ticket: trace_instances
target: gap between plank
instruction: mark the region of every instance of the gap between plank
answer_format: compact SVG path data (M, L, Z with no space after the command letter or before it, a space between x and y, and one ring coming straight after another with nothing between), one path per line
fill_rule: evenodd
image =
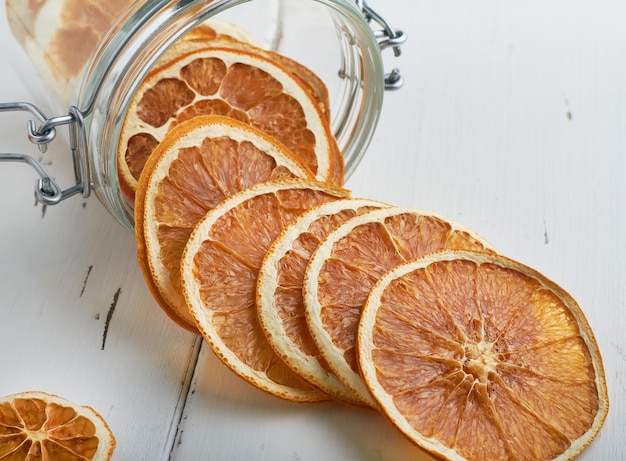
M181 426L185 408L189 400L189 394L191 390L191 385L195 376L203 339L201 336L195 336L192 342L192 347L187 360L187 366L176 405L172 417L170 427L167 433L163 456L164 461L170 461L172 456Z

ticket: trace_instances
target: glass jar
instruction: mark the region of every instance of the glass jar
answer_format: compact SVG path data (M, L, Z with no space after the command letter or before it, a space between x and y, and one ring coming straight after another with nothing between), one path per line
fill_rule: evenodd
M55 204L72 195L81 194L86 198L92 191L117 221L129 229L133 229L133 205L120 190L117 172L117 152L124 116L135 92L157 59L187 31L214 16L236 24L252 36L262 47L278 52L307 66L323 79L329 91L332 129L345 160L346 177L352 173L364 154L373 134L380 114L384 90L398 89L403 83L397 68L385 75L381 51L390 46L398 56L406 35L392 27L362 0L151 0L142 1L115 0L94 6L88 1L79 0L15 1L7 0L7 21L38 76L38 82L31 85L39 100L37 105L21 102L0 103L0 112L19 110L29 112L34 116L28 127L28 137L43 150L63 128L73 156L76 184L62 190L34 157L20 154L0 154L0 161L23 161L32 165L41 176L36 187L36 196L44 204ZM53 19L69 21L70 12L74 21L84 21L62 30ZM64 51L65 61L50 53L51 49ZM46 109L62 115L49 117L39 108L45 105Z

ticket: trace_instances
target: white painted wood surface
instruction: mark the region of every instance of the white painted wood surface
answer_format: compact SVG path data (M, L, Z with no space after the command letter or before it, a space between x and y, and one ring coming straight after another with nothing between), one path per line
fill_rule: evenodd
M603 356L612 407L601 434L579 459L601 461L626 459L626 151L626 4L618 0L558 0L546 1L478 0L462 2L446 0L373 0L369 2L410 37L399 60L384 53L388 66L400 66L407 82L400 92L386 94L383 116L367 155L348 183L355 195L432 210L475 229L506 254L542 271L577 298L594 330ZM0 164L0 373L0 395L32 389L48 391L96 408L110 423L118 442L114 460L392 460L430 459L396 433L375 412L332 404L310 405L291 404L263 394L232 375L200 341L171 323L153 302L136 265L134 237L113 221L96 199L75 198L45 210L31 195L36 174L24 164ZM26 139L26 116L0 114L0 152L27 152L42 158L58 178L69 178L70 165L62 145L42 156ZM0 52L0 101L33 100L2 45Z

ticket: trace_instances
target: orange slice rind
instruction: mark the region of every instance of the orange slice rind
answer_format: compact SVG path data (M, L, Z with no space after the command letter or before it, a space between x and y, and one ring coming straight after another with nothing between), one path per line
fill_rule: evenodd
M525 459L570 460L579 454L597 435L608 413L608 398L601 356L591 329L577 303L561 288L536 271L501 255L461 251L449 251L434 254L400 265L383 276L372 289L365 304L358 329L358 357L363 378L382 411L409 439L442 459L458 461Z
M182 37L182 40L194 39L211 40L224 38L258 47L260 46L256 39L242 27L232 22L223 20L217 17L211 17L199 25L193 28Z

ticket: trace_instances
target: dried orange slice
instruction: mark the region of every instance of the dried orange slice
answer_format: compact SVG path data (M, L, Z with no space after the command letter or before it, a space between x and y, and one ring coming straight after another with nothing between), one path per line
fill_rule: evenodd
M123 125L118 152L118 166L121 190L133 198L137 180L149 155L172 127L195 116L213 114L230 116L264 131L284 144L323 181L336 177L333 164L337 147L328 122L315 101L300 80L282 66L257 53L232 48L203 48L183 55L156 69L147 76L131 103Z
M90 407L78 405L58 396L36 391L29 391L0 398L0 460L24 460L63 461L67 460L86 461L105 461L111 459L116 443L110 428L102 417Z
M135 227L139 262L146 280L156 300L169 316L180 325L191 331L199 333L183 297L180 278L180 260L185 245L194 227L206 213L228 197L259 183L272 180L298 177L313 179L312 173L295 159L285 147L264 133L248 125L223 116L199 116L177 126L168 133L150 158L138 183L135 213Z
M194 230L185 248L181 264L181 271L185 298L201 332L218 357L235 372L252 384L272 394L294 401L317 401L329 398L286 366L270 347L260 326L256 310L256 280L264 255L280 232L304 212L322 203L347 197L348 191L323 183L303 180L286 180L260 184L231 197L206 214Z
M364 308L358 331L358 355L363 377L382 410L407 437L439 457L450 460L570 460L582 451L596 436L606 417L609 405L601 356L589 324L577 303L561 288L536 271L502 256L482 253L449 251L435 254L399 266L383 276L371 291Z
M315 101L326 118L330 123L330 103L328 90L321 78L310 69L296 61L278 53L261 48L249 40L237 40L228 35L216 33L214 28L203 24L184 35L182 39L171 47L163 57L158 62L162 65L179 56L206 48L207 46L238 49L262 55L266 58L281 65L295 77L300 82ZM345 166L342 154L336 142L332 142L330 163L332 175L326 179L335 184L340 185L344 183ZM228 27L221 26L218 30L226 29L228 32Z
M208 46L232 48L239 49L261 54L267 58L282 65L295 76L299 78L319 105L326 118L330 121L330 105L328 89L322 79L313 71L299 62L273 51L262 48L239 27L230 23L212 18L210 20L190 30L178 42L173 45L159 61L160 66L179 56ZM340 165L338 172L342 171L343 165Z
M328 394L339 400L351 403L361 403L359 399L342 383L323 360L306 324L304 303L302 297L303 282L306 266L312 254L321 241L332 231L349 219L369 211L387 206L383 203L367 199L348 198L323 204L300 216L279 235L263 259L257 282L257 307L260 323L270 345L291 369Z
M370 405L376 404L359 375L355 341L360 313L369 291L381 275L403 262L437 251L448 249L465 249L494 251L488 242L469 229L426 211L399 207L391 207L373 211L351 219L327 236L314 252L306 269L304 288L305 309L307 325L324 359L346 386L356 393L363 403Z

